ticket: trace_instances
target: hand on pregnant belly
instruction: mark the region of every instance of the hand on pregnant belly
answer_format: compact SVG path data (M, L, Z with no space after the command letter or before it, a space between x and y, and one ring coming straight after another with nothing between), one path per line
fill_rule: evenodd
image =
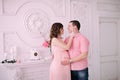
M62 61L61 59L61 64L65 66L70 64L69 57L63 57Z

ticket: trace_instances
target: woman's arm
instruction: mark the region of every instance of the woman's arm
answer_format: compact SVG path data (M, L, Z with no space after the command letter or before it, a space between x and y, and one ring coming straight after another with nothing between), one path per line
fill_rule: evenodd
M66 50L70 50L69 49L71 46L73 38L73 36L70 36L68 43L66 45L65 43L61 41L56 38L53 38L52 42L56 45Z

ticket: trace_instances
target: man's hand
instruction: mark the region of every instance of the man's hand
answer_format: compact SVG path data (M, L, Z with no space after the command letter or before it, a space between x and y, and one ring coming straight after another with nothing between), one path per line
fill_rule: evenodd
M61 61L61 64L65 66L69 64L70 64L70 60L68 59L64 59L66 60Z

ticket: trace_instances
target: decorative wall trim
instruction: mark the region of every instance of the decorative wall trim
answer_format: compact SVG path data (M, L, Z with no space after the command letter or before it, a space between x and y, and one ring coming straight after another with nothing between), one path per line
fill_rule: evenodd
M120 1L118 0L97 0L97 3L101 3L114 4L120 4Z
M55 16L54 12L53 12L52 8L49 7L49 6L42 2L38 1L31 1L27 2L23 4L17 9L16 14L18 14L21 9L27 9L25 10L34 9L40 9L46 12L48 11L49 11L50 15L51 13L53 17L53 14ZM32 6L34 7L31 7ZM47 11L46 11L46 10L47 10Z
M98 10L108 12L120 12L120 5L119 7L120 4L115 5L117 4L111 4L103 3L99 3L97 7L98 7Z
M101 57L101 61L100 62L102 63L114 61L118 61L119 60L119 56L103 56L105 57Z
M29 43L25 40L22 38L21 37L17 32L7 32L5 33L4 34L4 48L5 48L4 52L8 54L9 52L9 56L11 54L12 56L11 52L11 48L14 47L16 47L16 53L18 53L14 55L16 55L15 58L20 59L21 59L22 56L22 60L26 60L30 59L31 54L31 50L35 49L36 50L38 51L40 57L42 58L46 57L47 58L50 54L50 50L48 47L47 49L45 48L40 44L38 44L41 40L39 39L38 38L39 42L37 42L37 43L39 46L34 45L35 42Z
M120 60L119 56L120 58L119 53L119 47L118 49L119 43L118 45L119 41L119 37L118 39L119 35L119 17L109 16L111 17L107 16L104 16L100 15L99 18L99 25L102 24L114 24L114 26L112 26L111 30L111 32L113 28L114 32L114 33L116 37L117 38L113 40L115 41L116 39L116 49L115 47L116 50L115 51L117 52L110 54L100 54L100 74L101 76L100 75L101 79L99 80L119 80L119 75L118 75L120 71L118 70L120 70L119 67L119 58ZM109 30L109 25L108 28ZM105 36L104 34L103 36ZM101 53L101 51L99 52ZM114 71L111 71L112 70ZM110 76L107 76L108 75ZM108 77L105 77L106 76Z
M33 46L32 45L28 43L25 40L21 38L21 36L17 32L6 32L4 33L4 48L5 48L5 51L4 52L7 51L7 49L10 49L10 47L17 45L16 46L19 46L19 44L18 44L19 42L22 43L22 45L26 46L26 47L31 47L32 48ZM12 40L10 41L7 39L8 38L12 39L13 36L14 36L14 40ZM18 41L17 43L15 41ZM15 40L16 38L17 40ZM11 44L10 42L12 42ZM8 48L6 49L6 48ZM8 41L7 40L8 40ZM15 41L14 41L15 40Z
M90 7L89 9L90 5L88 3L82 2L73 1L72 3L71 1L71 13L70 11L71 15L71 20L76 20L80 21L82 27L83 26L85 26L80 28L82 29L81 32L82 33L87 37L90 36L89 31L90 28L87 26L90 26L90 13L91 15L90 11ZM88 28L89 28L89 29L88 30Z
M1 61L5 58L4 51L4 33L2 32L0 32L0 61Z
M118 28L118 18L114 18L104 17L100 17L99 20L99 25L101 24L105 24L103 23L108 24L115 24L116 26L115 25L116 29L116 41L119 41L118 36L118 30L117 32ZM104 55L100 54L101 57L107 57L114 56L118 56L119 55L118 50L119 50L118 47L120 45L116 44L116 49L117 47L116 51L117 52L111 55ZM100 27L101 27L102 26L100 26ZM100 36L100 35L99 34L99 36ZM101 54L101 51L100 52Z
M101 79L102 80L110 80L108 79L113 80L119 80L119 69L118 65L119 67L119 62L117 61L109 61L107 62L102 62L100 67L100 71L101 75L100 73ZM104 69L107 71L103 71L102 68L106 67L104 66L105 64L109 64L110 65L111 63L111 66L109 66L109 68ZM109 73L109 76L107 76L108 74L106 73ZM104 67L101 66L103 65ZM117 65L114 65L115 64ZM109 65L107 65L107 66L108 66ZM113 67L112 68L112 66L113 66ZM116 67L116 68L115 69L115 67ZM113 70L113 71L112 72L112 70ZM103 74L104 73L106 74ZM112 76L112 74L113 74L113 75ZM103 77L103 75L104 75L104 76ZM106 76L108 77L105 77Z
M89 2L91 0L69 0L72 1L83 2Z
M0 53L3 53L3 47L4 43L3 38L3 32L0 32Z
M18 46L17 42L18 44L18 39L15 37L17 37L15 32L4 32L4 53L6 54L6 58L12 58L13 56L13 52L12 54L11 48L15 46L15 47ZM16 58L16 54L15 55L15 60ZM16 53L18 52L14 52ZM9 54L9 55L8 56L8 54Z
M90 23L91 19L90 18L91 14L91 10L90 5L87 1L87 3L78 1L74 1L72 0L71 3L71 12L69 13L71 13L70 17L71 15L71 20L76 20L80 21L81 27L81 31L80 32L85 35L88 39L91 39L91 34L92 36L91 31L91 27L90 29L91 25L91 21ZM89 57L92 57L90 55L92 54L89 54Z
M0 15L2 15L3 11L3 0L0 0Z
M106 23L106 22L109 23L113 22L117 23L119 19L120 18L112 17L99 17L99 23L103 23L101 22Z
M65 5L66 7L66 0L56 0L56 9L55 9L58 17L65 17L66 13L65 15L66 8ZM58 9L59 9L59 10L58 11Z
M43 4L38 2L39 3L35 2L30 2L22 6L19 10L18 12L17 10L17 14L18 20L19 18L22 25L22 28L19 28L24 30L20 32L19 33L20 37L25 41L30 44L35 41L36 42L40 41L39 42L39 45L41 45L43 41L46 41L43 39L48 39L49 37L49 33L51 22L55 20L53 19L56 19L55 11L54 13L53 10L46 5ZM34 45L34 48L36 44L38 47L38 43L34 43L33 47ZM25 33L25 34L23 33L24 31Z
M38 9L33 9L35 10L30 10L24 15L26 15L25 18L25 22L24 20L27 31L34 33L36 33L40 35L40 34L44 34L44 35L48 33L50 31L48 31L50 23L50 21L49 17L47 13L43 11Z
M113 12L112 13L116 12L120 12L120 1L118 0L98 0L97 3L98 12L99 11L111 12L109 13Z
M13 16L17 15L17 14L21 8L25 6L26 5L33 3L38 3L36 4L40 3L39 4L38 9L39 7L39 6L44 5L48 7L48 8L53 8L50 10L55 11L53 12L57 15L55 16L61 17L65 17L66 15L66 3L67 5L66 0L56 0L53 2L51 4L46 2L47 1L44 1L40 0L42 1L36 0L37 1L31 0L33 1L27 1L23 3L21 3L17 6L13 6L17 8L14 9L14 12L13 9L10 13L8 10L6 12L5 7L5 0L3 0L3 14L6 15ZM48 10L44 8L47 8L43 6L42 6L43 9ZM47 4L49 5L46 5ZM6 4L6 6L7 6L7 5ZM50 7L50 6L51 6L52 7Z

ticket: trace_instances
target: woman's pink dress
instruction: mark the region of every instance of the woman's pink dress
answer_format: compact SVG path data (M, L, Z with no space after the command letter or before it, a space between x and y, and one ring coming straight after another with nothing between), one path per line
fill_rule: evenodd
M65 50L57 46L53 45L51 46L52 48L52 53L54 56L54 57L51 64L50 69L50 80L71 80L70 69L70 65L67 65L65 66L61 64L61 61L65 59L63 58L67 58L65 57L69 58L68 52Z

